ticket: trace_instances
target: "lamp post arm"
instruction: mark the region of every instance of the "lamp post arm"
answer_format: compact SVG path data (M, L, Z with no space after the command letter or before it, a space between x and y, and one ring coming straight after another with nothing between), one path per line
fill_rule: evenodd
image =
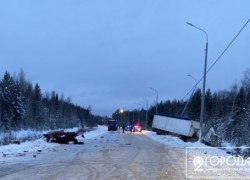
M187 22L188 25L192 26L197 29L198 29L203 32L204 32L204 33L206 36L206 42L208 42L208 37L207 32L203 29L194 25L191 23Z

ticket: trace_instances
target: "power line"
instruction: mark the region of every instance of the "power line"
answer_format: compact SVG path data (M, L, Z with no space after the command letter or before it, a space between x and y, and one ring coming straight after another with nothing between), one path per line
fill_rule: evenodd
M249 23L250 19L248 19L246 23L244 25L240 30L229 44L223 51L220 55L209 68L206 72L205 74L207 75L208 73L215 65L225 53L233 43L235 40L239 35L242 31L247 25ZM195 87L196 89L196 87L202 80L204 76L204 74L197 82L186 94L182 99L183 101L185 97L186 98L190 93L191 92L192 92Z

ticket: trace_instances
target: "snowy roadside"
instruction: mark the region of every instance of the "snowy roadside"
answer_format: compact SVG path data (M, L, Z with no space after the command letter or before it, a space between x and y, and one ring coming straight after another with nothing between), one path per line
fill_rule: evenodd
M91 139L104 134L108 132L107 127L105 126L97 126L99 127L95 129L95 130L84 133L85 139Z
M191 143L193 142L185 142L178 138L170 135L156 135L156 133L155 132L143 130L143 132L142 133L146 135L153 140L158 142L169 146L173 148L177 148L180 149L185 150L186 147L209 147L201 143L197 142ZM222 151L221 149L220 151Z
M42 138L35 140L31 141L27 141L19 144L13 144L0 146L0 161L2 157L13 156L23 156L27 153L38 153L43 151L50 150L56 147L60 146L60 144L54 143L49 143L43 138ZM91 131L84 133L85 138L80 137L82 136L76 136L77 140L84 142L84 139L89 139L94 138L103 134L107 132L107 128L104 126L98 126L97 128ZM30 132L27 132L23 131L18 134L18 136L26 136L27 134L33 134ZM74 128L72 129L68 129L64 130L67 132L74 131L77 130ZM39 132L32 132L36 134ZM39 133L42 134L42 133L43 132Z
M155 132L143 130L143 134L147 135L147 136L153 140L166 145L173 148L177 148L184 151L187 149L185 148L192 148L192 149L197 151L197 153L203 154L207 154L219 156L232 156L225 151L225 150L217 148L213 148L202 143L198 142L185 142L180 139L180 138L169 135L156 135L156 133ZM226 149L227 149L227 147L223 148Z
M224 150L219 148L213 147L211 147L199 142L185 142L178 138L170 135L156 135L156 133L151 131L146 131L145 129L142 133L149 137L151 139L155 141L163 144L169 147L179 149L177 150L181 150L186 153L186 158L188 157L192 158L191 164L192 164L194 170L195 166L200 167L204 167L204 160L209 160L213 158L212 160L220 165L220 168L235 170L236 168L236 170L250 178L250 158L246 159L246 160L240 157L240 159L237 159L238 157L230 155ZM196 164L195 163L195 158L197 158L201 161ZM223 148L228 150L228 147Z

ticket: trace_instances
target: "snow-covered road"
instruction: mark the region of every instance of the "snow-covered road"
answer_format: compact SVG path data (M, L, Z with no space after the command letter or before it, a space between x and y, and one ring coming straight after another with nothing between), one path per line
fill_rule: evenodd
M0 179L82 179L94 179L147 179L186 179L186 155L184 150L180 148L170 146L156 142L142 133L138 133L132 134L127 132L123 134L121 131L113 132L106 131L101 133L97 136L95 135L87 137L84 145L77 145L73 144L65 145L57 145L38 154L34 158L32 154L18 157L9 157L1 158L0 165Z
M165 179L169 178L182 179L185 177L184 161L179 160L181 156L185 157L183 152L179 152L175 149L169 149L164 145L153 141L143 134L137 134L123 133L120 131L115 132L109 132L94 138L86 140L84 145L76 145L72 144L66 145L60 145L53 148L53 150L39 154L35 157L15 157L16 161L12 159L11 161L6 160L5 162L0 164L0 178L3 179Z

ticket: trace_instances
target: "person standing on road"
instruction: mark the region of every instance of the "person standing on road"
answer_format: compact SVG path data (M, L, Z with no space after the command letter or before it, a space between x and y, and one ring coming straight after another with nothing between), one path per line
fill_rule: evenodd
M124 133L125 127L124 123L122 126L123 133Z

